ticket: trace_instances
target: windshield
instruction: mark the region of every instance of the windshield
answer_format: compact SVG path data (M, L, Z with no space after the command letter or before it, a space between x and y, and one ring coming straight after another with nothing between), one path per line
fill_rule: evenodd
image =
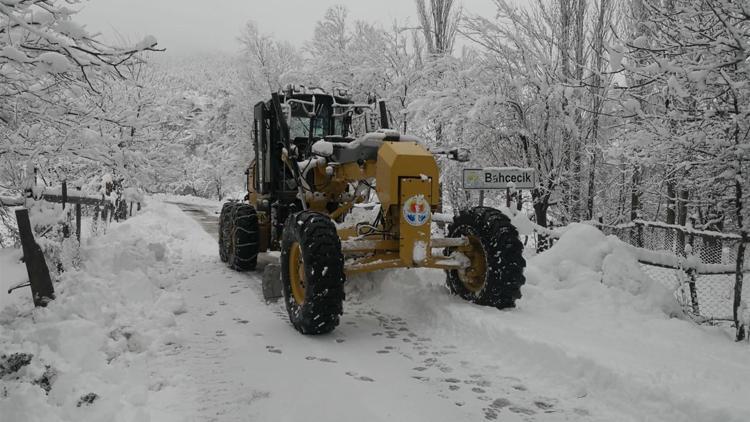
M344 126L343 121L343 117L339 117L331 118L327 116L318 116L312 119L305 117L292 117L289 125L290 131L290 137L293 139L302 137L307 138L309 135L311 125L314 138L322 138L331 135L337 135L344 136L343 132Z
M292 139L302 137L307 138L309 133L310 121L308 118L300 117L292 117L289 127L290 131L290 136Z

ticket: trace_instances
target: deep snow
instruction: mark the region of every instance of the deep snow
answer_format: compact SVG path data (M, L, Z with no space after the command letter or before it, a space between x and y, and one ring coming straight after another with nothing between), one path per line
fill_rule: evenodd
M106 235L83 243L81 270L67 272L57 286L59 298L47 308L32 310L27 290L4 296L0 313L0 355L33 354L30 364L0 379L0 419L4 421L139 421L328 420L332 421L455 420L738 421L750 420L749 345L734 343L724 331L682 320L670 292L647 277L620 242L586 225L571 226L552 250L528 259L527 282L516 310L502 311L474 306L446 293L443 272L431 270L393 270L349 279L342 323L330 336L304 337L292 329L282 305L263 303L258 272L240 274L228 269L219 261L215 239L205 231L218 204L191 202L190 207L205 210L198 223L175 205L152 200L139 216L111 226ZM0 288L25 274L15 251L0 251ZM38 381L48 379L52 387L47 395ZM96 393L91 405L81 398ZM261 265L274 260L273 256L261 259Z

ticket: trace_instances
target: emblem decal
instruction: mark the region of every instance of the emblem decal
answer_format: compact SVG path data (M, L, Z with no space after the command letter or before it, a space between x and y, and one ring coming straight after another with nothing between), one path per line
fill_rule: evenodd
M429 202L425 199L423 195L417 195L409 198L404 203L402 211L404 218L409 225L416 226L420 226L428 222L431 214L431 210Z

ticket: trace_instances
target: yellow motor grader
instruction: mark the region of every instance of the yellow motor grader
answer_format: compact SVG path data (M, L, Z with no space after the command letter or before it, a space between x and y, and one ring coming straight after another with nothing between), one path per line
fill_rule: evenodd
M450 291L474 303L501 308L513 307L524 281L523 247L508 217L493 208L477 207L449 217L437 213L441 204L439 169L433 152L428 151L417 138L390 129L384 101L358 104L346 96L329 94L318 89L300 90L290 87L254 107L254 135L255 157L247 171L248 193L244 201L224 203L220 218L219 248L221 259L237 270L250 270L256 268L258 252L280 251L280 283L291 324L303 334L320 334L332 331L338 325L343 309L345 280L355 274L391 268L427 267L445 270ZM357 204L370 202L375 191L377 216L371 219L337 227ZM433 215L449 222L447 236L433 236ZM440 151L450 158L465 162L469 153L463 150ZM355 128L365 134L354 138Z

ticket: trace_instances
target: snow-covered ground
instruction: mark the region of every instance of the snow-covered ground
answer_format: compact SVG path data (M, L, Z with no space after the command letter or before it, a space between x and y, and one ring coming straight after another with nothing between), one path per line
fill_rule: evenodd
M330 336L306 337L292 329L281 303L263 303L258 272L235 273L219 262L215 239L209 233L217 204L192 201L186 214L176 205L152 200L139 216L111 226L107 233L83 245L81 270L67 272L57 286L58 298L48 308L33 310L26 289L3 298L0 327L0 409L1 421L289 421L299 419L337 421L589 420L596 421L750 421L750 345L734 343L720 328L702 327L672 316L680 314L668 290L650 281L619 242L585 225L571 226L552 250L529 259L523 296L515 310L504 311L474 306L446 293L443 272L427 270L395 270L351 278L341 324ZM15 252L0 252L0 288L25 274ZM10 355L15 356L16 365L8 370ZM261 266L275 257L261 258Z

